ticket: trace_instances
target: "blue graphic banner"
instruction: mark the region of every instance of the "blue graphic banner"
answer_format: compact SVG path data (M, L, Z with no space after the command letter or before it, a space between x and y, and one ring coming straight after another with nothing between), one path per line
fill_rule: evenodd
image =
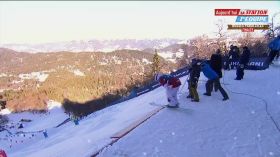
M264 70L268 68L269 67L269 63L268 62L267 57L258 57L254 58L250 58L249 62L245 67L245 69L250 70ZM227 62L224 58L224 68L225 70L228 65L229 67L230 65L231 69L235 69L239 66L239 62L238 60L234 60L230 62Z
M268 16L237 16L236 21L237 22L260 22L267 23L268 21Z

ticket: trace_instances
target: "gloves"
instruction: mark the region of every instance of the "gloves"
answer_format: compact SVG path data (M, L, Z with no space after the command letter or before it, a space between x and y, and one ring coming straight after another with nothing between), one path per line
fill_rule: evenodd
M244 64L240 64L239 66L240 68L244 68Z

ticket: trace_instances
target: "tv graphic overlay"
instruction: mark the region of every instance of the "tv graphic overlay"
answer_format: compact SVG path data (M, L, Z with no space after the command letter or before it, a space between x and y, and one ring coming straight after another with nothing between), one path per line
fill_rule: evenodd
M228 30L241 30L243 32L254 32L254 30L267 30L269 29L269 25L233 25L229 24L228 26Z
M237 16L236 21L237 22L268 22L268 16Z
M249 9L215 9L215 16L236 16L236 18L234 22L239 24L229 24L228 26L228 30L240 30L243 32L253 32L256 30L268 30L269 28L268 22L269 22L268 10L266 9L255 10Z

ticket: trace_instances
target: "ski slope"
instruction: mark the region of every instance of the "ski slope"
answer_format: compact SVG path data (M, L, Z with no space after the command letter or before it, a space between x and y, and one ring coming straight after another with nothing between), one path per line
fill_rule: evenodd
M245 76L243 81L235 81L235 71L225 71L223 82L227 84L225 88L230 97L229 101L222 101L222 95L218 92L214 92L210 98L201 94L205 92L205 78L201 75L198 90L201 100L199 103L193 102L186 98L187 92L187 85L180 89L179 96L180 107L188 109L186 110L163 109L149 119L112 145L105 148L99 153L98 157L139 157L143 156L152 157L197 157L201 156L222 157L280 157L280 133L268 114L271 115L278 125L280 125L280 72L279 67L273 66L266 70L262 71L245 71ZM7 140L0 140L0 149L4 149L7 153L9 157L20 157L24 156L33 157L60 157L64 156L71 157L87 157L93 155L106 145L110 144L112 140L110 137L133 123L157 107L149 105L150 102L155 102L159 104L166 104L166 100L164 88L160 87L150 92L130 100L105 109L95 113L80 121L78 126L71 122L65 124L58 128L51 128L51 126L55 126L67 117L59 107L52 108L49 114L39 115L33 115L29 113L8 114L10 120L9 124L14 124L23 118L29 118L34 121L25 125L23 129L11 129L12 132L21 131L32 131L48 128L48 138L44 138L42 133L35 134L35 136L30 138L30 134L15 136L8 136L7 132L0 132L1 137L7 137ZM184 82L187 77L183 77L180 81Z
M235 76L235 71L225 72L225 82L231 84L226 86L230 91L251 94L251 96L229 92L230 100L225 102L221 101L222 97L220 93L213 93L212 97L200 96L202 102L198 103L193 103L186 99L186 91L184 88L180 98L181 107L190 109L186 112L181 110L165 109L113 145L104 150L99 156L102 157L138 157L142 156L155 157L200 157L204 156L219 157L267 157L271 156L280 157L280 133L266 113L265 104L254 96L263 98L267 101L269 113L273 115L274 119L280 124L280 72L279 68L271 67L271 69L264 71L246 71L244 80L240 81L232 80ZM204 82L199 86L199 93L204 93ZM160 96L154 102L161 101Z

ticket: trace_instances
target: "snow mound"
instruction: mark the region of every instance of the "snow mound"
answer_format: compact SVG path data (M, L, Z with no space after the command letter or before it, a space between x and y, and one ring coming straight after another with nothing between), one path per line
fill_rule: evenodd
M6 115L11 113L11 111L10 110L6 108L7 109L4 109L0 111L0 115Z
M24 79L22 80L29 79L35 79L39 81L39 82L43 82L48 78L49 74L45 74L44 72L33 72L29 74L19 74L19 78Z
M77 76L85 76L85 74L78 69L74 69L76 70L73 70L73 73Z
M7 77L8 75L4 73L0 73L0 77Z
M47 106L48 110L51 110L55 108L61 108L62 104L53 100L49 100L47 103Z
M152 64L152 62L151 62L147 59L146 58L142 58L142 62L146 64Z

